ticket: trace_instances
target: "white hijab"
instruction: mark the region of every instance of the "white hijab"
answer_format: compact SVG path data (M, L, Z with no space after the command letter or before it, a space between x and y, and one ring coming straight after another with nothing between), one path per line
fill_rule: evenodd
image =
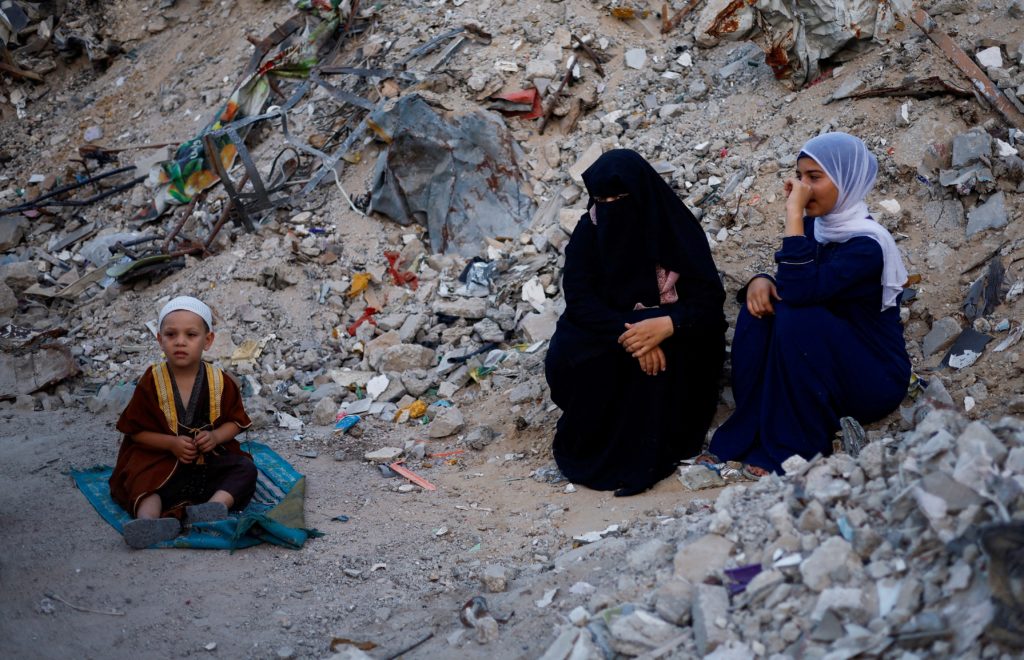
M810 157L819 164L838 189L839 194L836 205L831 212L817 219L814 232L816 240L821 243L841 243L858 236L867 236L878 242L882 250L884 263L881 281L883 289L882 310L894 307L907 278L907 272L894 240L889 231L871 218L864 198L873 186L877 173L877 160L859 138L842 132L833 132L820 135L808 141L801 150L800 155Z

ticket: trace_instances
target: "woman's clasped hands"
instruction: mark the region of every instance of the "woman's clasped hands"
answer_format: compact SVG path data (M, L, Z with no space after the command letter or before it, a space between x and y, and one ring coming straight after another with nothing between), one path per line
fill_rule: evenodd
M667 361L663 350L660 346L661 342L673 335L674 330L671 318L667 316L663 316L644 320L636 323L625 323L626 330L618 339L619 344L629 353L638 360L641 370L648 375L655 375L667 369Z

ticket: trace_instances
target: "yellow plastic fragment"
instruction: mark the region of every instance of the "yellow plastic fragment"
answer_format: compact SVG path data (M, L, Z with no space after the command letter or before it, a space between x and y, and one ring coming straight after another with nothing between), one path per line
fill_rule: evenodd
M373 277L368 273L355 273L353 277L350 289L347 294L348 297L355 297L364 291Z

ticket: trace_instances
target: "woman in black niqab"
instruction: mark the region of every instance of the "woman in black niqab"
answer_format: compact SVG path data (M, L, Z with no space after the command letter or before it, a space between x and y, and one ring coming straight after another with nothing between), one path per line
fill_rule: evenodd
M641 155L622 149L605 152L582 176L590 196L588 211L578 223L567 246L562 286L566 303L546 358L546 374L554 403L562 409L552 448L558 467L569 480L599 490L615 490L618 496L641 492L672 473L679 459L699 453L715 410L724 351L724 291L703 230L688 209Z

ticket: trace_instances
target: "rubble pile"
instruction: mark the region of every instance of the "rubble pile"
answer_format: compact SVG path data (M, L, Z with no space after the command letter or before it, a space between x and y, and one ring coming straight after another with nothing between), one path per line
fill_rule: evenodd
M773 266L785 209L782 189L805 139L832 129L859 134L877 156L881 170L868 205L892 232L911 273L901 312L922 398L872 427L862 452L791 463L788 475L726 488L712 501L698 499L648 523L619 522L574 538L556 524L563 505L551 502L507 526L529 538L497 566L451 549L420 561L432 571L428 589L494 593L495 609L470 599L450 635L429 642L458 647L507 641L519 625L548 648L545 657L851 657L998 656L1021 639L1009 610L1020 573L998 562L1019 535L1024 451L1024 415L1021 196L1024 192L1024 125L1012 126L973 95L973 84L925 34L898 16L905 2L851 2L875 18L861 39L837 30L785 44L792 60L820 37L838 49L811 62L787 87L779 84L764 39L786 26L782 9L758 25L754 15L778 3L746 2L736 38L756 27L755 43L716 42L702 28L729 3L676 0L665 17L612 1L375 3L333 19L335 44L294 78L277 77L243 113L249 133L228 140L241 155L226 167L231 189L202 178L187 196L158 178L180 160L167 146L193 143L222 116L261 48L272 54L291 17L330 2L148 2L139 45L108 67L61 80L68 86L49 96L30 79L6 78L0 161L0 411L71 408L109 417L125 406L138 374L159 356L151 323L163 302L176 295L198 295L214 309L217 340L207 355L237 378L260 437L290 457L329 455L367 473L392 476L398 460L421 466L432 440L440 455L463 451L452 471L513 460L565 502L580 494L547 464L556 418L542 373L546 347L565 304L560 285L565 246L588 201L580 174L608 148L632 147L652 163L699 218L729 293ZM923 4L1012 105L1024 98L1024 43L1007 25L1024 15L1021 2L938 0ZM381 489L426 498L435 485L409 470ZM719 487L725 483L684 468L679 477L688 489ZM416 559L391 563L406 588L421 567ZM499 594L528 603L509 617ZM245 25L252 37L222 31L225 19ZM729 414L732 393L724 386L717 421ZM21 47L10 50L25 67L34 62ZM153 218L155 196L173 199ZM448 521L432 538L450 540ZM822 12L833 2L803 3Z
M1007 657L999 643L1024 643L1024 627L1020 626L1019 567L1024 489L1024 423L1010 416L994 422L972 422L930 399L914 410L922 418L914 430L869 442L856 458L843 452L810 461L792 460L786 476L725 488L713 502L698 499L651 529L629 529L630 540L605 538L554 560L557 569L585 575L594 564L618 563L633 569L617 576L592 570L589 599L575 585L558 603L569 622L559 629L544 658L637 656L735 658L766 657L852 658L864 655L887 657Z

